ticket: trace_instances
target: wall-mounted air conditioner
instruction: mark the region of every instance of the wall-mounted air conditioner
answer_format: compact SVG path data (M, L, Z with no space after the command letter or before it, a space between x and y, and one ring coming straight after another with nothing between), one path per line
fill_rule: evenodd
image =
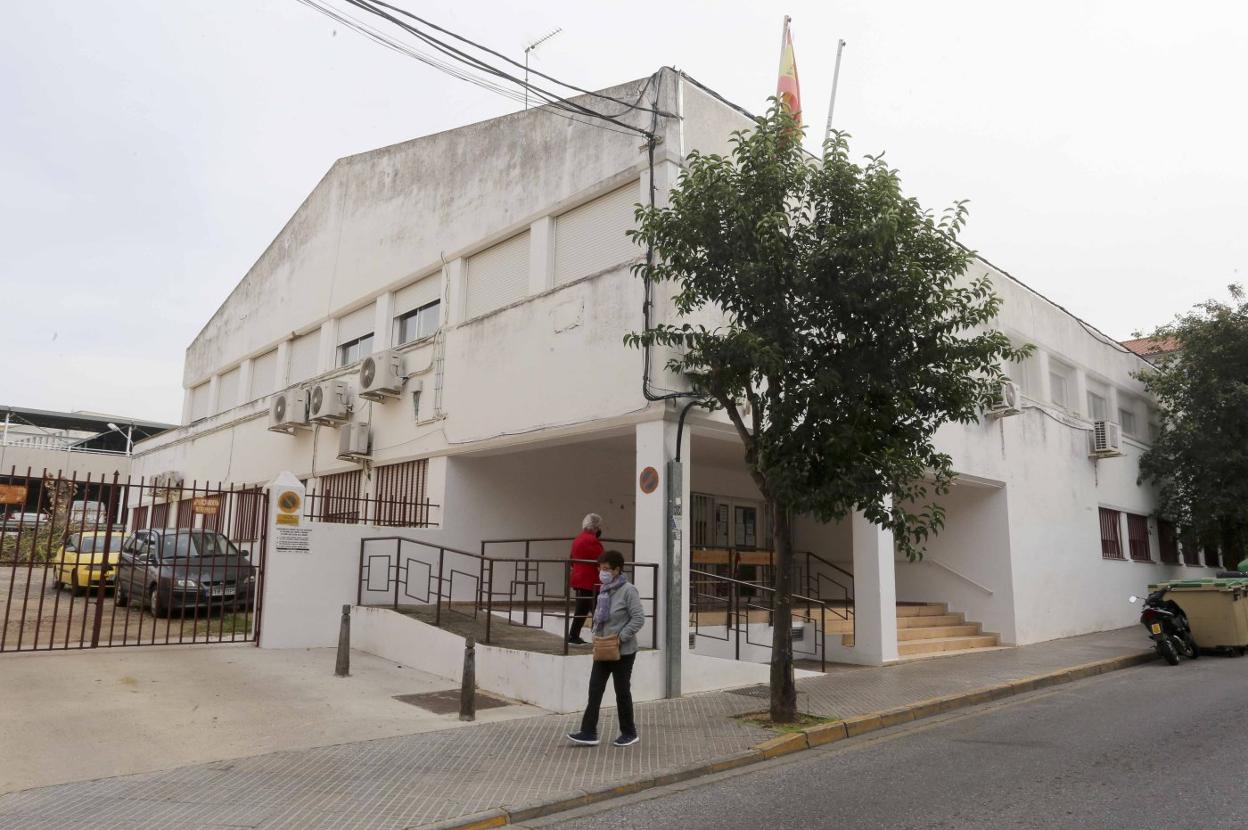
M351 405L351 389L347 383L335 380L329 380L314 385L309 392L308 415L309 420L322 425L336 425L349 420Z
M1121 426L1117 423L1105 420L1098 420L1093 422L1093 428L1090 438L1090 456L1097 458L1105 458L1123 455L1121 440Z
M361 364L358 377L358 396L373 401L384 402L387 398L399 397L404 381L402 356L393 350L386 350L365 357Z
M1021 390L1019 384L1008 380L1003 380L999 387L992 405L987 413L990 417L999 418L1019 414L1021 410Z
M308 392L303 389L290 389L275 395L270 404L268 430L289 434L293 434L296 429L308 427Z
M344 425L340 431L338 459L343 460L350 460L369 457L371 453L371 430L370 425L361 423L353 423Z

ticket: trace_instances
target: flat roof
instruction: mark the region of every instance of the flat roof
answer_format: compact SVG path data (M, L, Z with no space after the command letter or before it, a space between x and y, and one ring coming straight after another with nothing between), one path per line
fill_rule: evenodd
M110 422L122 428L133 427L135 441L141 437L150 437L175 428L175 425L123 416L81 411L73 412L62 412L23 407L0 405L0 418L4 418L14 423L20 423L52 429L57 429L100 432L108 431Z

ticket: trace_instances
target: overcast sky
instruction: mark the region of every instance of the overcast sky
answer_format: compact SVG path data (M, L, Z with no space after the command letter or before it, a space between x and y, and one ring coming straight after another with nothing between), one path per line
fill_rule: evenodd
M1248 7L1233 3L1055 2L1027 7L1015 3L848 0L780 4L721 0L612 3L391 0L518 58L526 42L557 26L564 31L539 49L534 66L580 86L599 89L673 64L746 108L761 112L775 87L782 14L791 14L807 124L823 129L837 38L848 40L835 116L857 154L886 151L910 193L935 210L960 197L972 200L965 240L986 258L1119 339L1224 291L1248 264L1248 199L1243 82L1248 75ZM0 355L0 403L54 409L86 409L175 422L180 418L183 350L336 158L506 113L516 104L383 49L293 0L64 0L8 4L0 34L0 248Z

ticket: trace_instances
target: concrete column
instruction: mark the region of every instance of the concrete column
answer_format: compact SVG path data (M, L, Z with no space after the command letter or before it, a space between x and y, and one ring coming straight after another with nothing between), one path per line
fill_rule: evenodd
M1036 371L1038 375L1034 398L1044 405L1052 405L1052 387L1050 373L1051 369L1048 353L1042 349L1037 349L1034 355Z
M860 512L854 512L851 521L854 583L855 643L853 650L856 662L869 665L879 665L898 660L894 545L892 533L873 524Z
M530 257L528 294L532 297L554 287L554 261L555 219L547 215L532 223L530 230Z
M214 374L211 378L209 388L209 400L207 410L209 416L219 413L220 391L220 374Z
M1075 399L1069 402L1070 408L1085 418L1092 418L1089 410L1087 396L1088 388L1086 372L1081 367L1076 367L1073 372L1073 386L1072 395Z
M663 598L667 575L664 569L670 527L668 513L668 462L675 458L676 422L651 421L635 425L636 461L633 485L636 495L635 528L634 533L636 562L658 563L658 578L655 589L658 599L654 621L656 642L662 649L665 635L664 618L668 610ZM681 623L680 650L682 655L688 651L688 600L689 558L688 547L689 515L686 507L689 503L689 452L683 451L685 465L680 495L681 517L679 523L679 558L681 570L680 619ZM652 467L659 480L651 493L644 493L641 487L643 473ZM642 642L648 645L650 631L643 629ZM690 445L687 434L683 447L687 449Z
M193 392L191 388L186 388L184 391L184 399L182 413L181 423L185 425L190 423L192 418ZM6 428L7 430L7 421Z
M337 330L337 320L332 318L322 322L318 345L319 350L318 355L317 374L328 371L336 366L337 348L336 334Z
M394 292L385 292L376 298L373 349L374 353L391 348L394 342Z
M235 405L249 402L253 399L251 393L252 378L254 366L254 358L249 358L241 362L239 369L237 399Z
M465 266L465 260L461 257L447 263L444 268L447 301L444 313L444 323L448 326L456 325L466 319L466 301L467 287L466 282L467 270Z
M277 351L274 382L274 387L275 391L280 391L285 389L289 383L289 376L290 348L291 340L287 339L282 341L278 344Z

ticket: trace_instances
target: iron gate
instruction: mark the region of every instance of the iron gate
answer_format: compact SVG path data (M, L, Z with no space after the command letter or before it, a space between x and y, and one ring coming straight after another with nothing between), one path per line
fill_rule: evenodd
M123 478L119 476L86 479L12 469L0 479L0 652L64 650L102 647L257 641L260 628L268 496L261 488Z

